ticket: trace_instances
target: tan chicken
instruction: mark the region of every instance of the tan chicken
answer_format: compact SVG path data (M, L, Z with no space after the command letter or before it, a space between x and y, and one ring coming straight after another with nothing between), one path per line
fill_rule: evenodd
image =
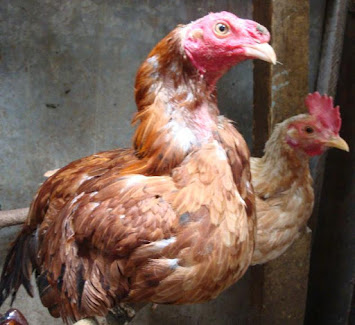
M133 119L138 126L134 136L134 148L102 152L73 162L56 172L40 188L30 208L28 219L7 256L0 283L1 303L11 294L14 299L20 284L24 285L28 293L32 296L31 275L34 270L42 302L54 317L61 317L67 322L97 315L106 315L109 309L122 302L149 302L171 304L199 303L216 297L223 290L238 280L244 273L250 264L254 248L255 222L254 192L250 183L249 151L242 137L227 119L219 116L215 87L217 81L231 66L250 58L258 58L275 63L275 54L268 43L270 36L267 30L255 22L241 19L228 12L210 14L185 26L179 26L156 45L137 73L135 93L138 112Z
M254 186L256 196L257 218L257 228L256 247L251 264L262 264L278 257L289 247L300 234L300 230L304 229L312 212L314 197L311 177L309 167L309 157L322 154L328 147L335 147L347 151L349 150L347 143L339 136L341 121L339 107L333 107L332 97L322 96L317 92L307 96L305 102L310 114L303 114L292 117L277 125L265 146L265 155L261 158L251 158L252 182Z

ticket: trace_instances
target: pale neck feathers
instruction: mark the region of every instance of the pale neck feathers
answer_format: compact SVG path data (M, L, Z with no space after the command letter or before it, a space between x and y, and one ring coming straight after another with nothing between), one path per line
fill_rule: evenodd
M289 188L291 184L298 182L306 184L309 183L310 176L309 167L309 157L301 151L290 147L285 141L286 137L287 127L289 123L301 118L305 118L304 113L290 118L276 125L272 134L265 146L263 158L251 158L251 164L253 179L253 184L256 192L259 196L267 198L277 194Z
M135 94L138 111L133 119L133 123L139 123L134 136L134 146L137 151L137 156L143 160L150 172L160 174L169 171L181 162L192 149L198 147L202 144L213 140L213 134L217 127L217 117L219 113L215 92L210 90L206 81L193 66L184 53L181 44L182 27L178 27L168 35L153 49L139 69L136 77Z

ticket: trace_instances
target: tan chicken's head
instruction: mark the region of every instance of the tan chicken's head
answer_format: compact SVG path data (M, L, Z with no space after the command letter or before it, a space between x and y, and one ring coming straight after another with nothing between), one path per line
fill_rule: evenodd
M293 148L301 150L310 156L320 155L322 153L329 147L334 147L342 150L349 151L349 147L345 140L340 137L339 133L341 125L341 119L339 110L339 106L333 107L333 98L326 95L321 96L318 92L307 95L305 103L309 111L309 115L303 114L293 118L288 126L286 134L286 142Z
M267 29L263 26L254 21L242 19L229 12L220 12L218 13L211 13L183 27L182 31L183 35L182 40L182 46L186 54L199 73L207 77L216 75L216 79L234 65L242 61L249 59L259 59L276 64L276 55L273 49L268 43L270 39L270 35Z

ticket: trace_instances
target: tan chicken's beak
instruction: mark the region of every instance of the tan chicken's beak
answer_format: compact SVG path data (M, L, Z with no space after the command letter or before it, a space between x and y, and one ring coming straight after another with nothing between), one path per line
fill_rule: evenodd
M329 147L333 147L336 148L349 152L349 147L346 141L339 136L335 136L330 139L326 141L325 142L324 144Z
M243 47L245 50L246 56L258 59L275 64L277 59L276 54L273 48L267 43L264 43L260 44L252 44L244 45Z

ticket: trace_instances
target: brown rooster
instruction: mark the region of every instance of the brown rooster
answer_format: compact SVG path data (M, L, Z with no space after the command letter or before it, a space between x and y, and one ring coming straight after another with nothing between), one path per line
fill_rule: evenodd
M347 143L339 135L341 120L338 106L334 108L332 98L316 92L307 96L305 102L310 114L303 114L292 117L277 125L265 146L265 155L261 158L251 158L252 183L256 194L257 222L257 228L256 247L251 264L262 264L278 257L289 247L300 234L300 230L304 229L312 212L314 197L311 177L309 167L309 157L322 154L328 147L335 147L347 151L349 150Z
M254 247L255 218L254 195L250 181L249 152L244 140L228 120L218 115L215 86L217 81L231 66L252 57L275 63L275 53L267 43L270 37L267 30L255 22L241 19L228 12L210 14L185 26L179 26L156 45L137 73L135 92L138 111L133 121L139 124L134 136L134 148L102 152L73 162L56 172L40 187L30 208L28 219L6 258L0 285L0 305L11 293L13 300L21 283L32 296L31 274L34 270L42 302L54 317L62 317L66 322L96 315L105 315L109 309L121 302L147 302L177 304L196 303L212 299L242 276L250 264Z

